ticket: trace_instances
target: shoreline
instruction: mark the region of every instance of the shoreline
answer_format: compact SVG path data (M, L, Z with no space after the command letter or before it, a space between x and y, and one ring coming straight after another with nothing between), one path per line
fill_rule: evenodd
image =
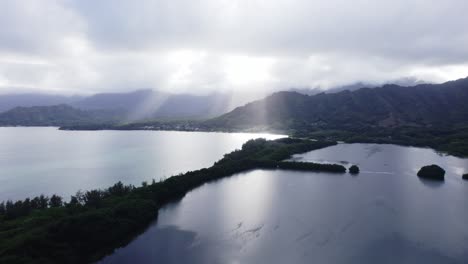
M71 202L44 206L40 209L32 209L28 211L11 211L25 214L0 216L0 262L11 263L34 263L39 260L50 263L81 263L97 261L126 244L143 231L156 219L158 210L169 203L182 198L190 191L206 183L218 180L242 172L255 169L280 169L304 171L345 173L346 169L343 165L291 162L283 161L295 154L306 152L334 145L337 142L304 140L287 138L283 138L269 141L263 139L250 140L240 149L227 154L211 167L193 171L171 177L159 182L143 183L141 187L125 186L120 182L104 190L92 190L72 196ZM26 203L25 199L17 204L21 210ZM33 200L27 200L30 205Z

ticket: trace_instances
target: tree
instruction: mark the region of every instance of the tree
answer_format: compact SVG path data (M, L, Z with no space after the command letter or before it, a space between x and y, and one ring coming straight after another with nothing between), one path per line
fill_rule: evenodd
M61 207L63 204L62 197L59 196L54 194L50 199L49 204L49 206L54 208L59 207Z
M39 197L39 209L46 209L48 206L49 202L49 198L41 194Z
M430 179L435 180L444 180L445 170L439 166L434 164L432 165L425 166L420 169L417 174L418 177Z
M30 198L27 198L23 201L21 209L21 213L20 214L22 215L26 215L30 213L32 211L31 202Z
M110 195L122 196L130 192L133 188L131 185L126 186L120 181L115 184L107 189L107 193Z
M75 197L78 203L82 205L85 204L85 194L80 190L78 191L77 191L74 197Z
M85 204L87 206L95 207L99 207L101 203L103 196L103 192L99 190L90 190L92 191L87 191L84 196Z
M40 202L39 197L36 197L32 199L31 202L31 207L33 210L36 209L40 209Z
M70 202L65 205L68 207L72 207L79 206L81 205L77 197L75 196L71 196Z
M6 217L10 219L15 217L14 216L15 210L13 202L10 200L8 200L5 205L6 213L5 212Z
M349 172L352 174L358 174L360 171L359 167L355 165L353 165L349 168Z

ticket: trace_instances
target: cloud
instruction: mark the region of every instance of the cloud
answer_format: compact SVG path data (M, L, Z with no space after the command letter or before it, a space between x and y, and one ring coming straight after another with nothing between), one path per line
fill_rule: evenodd
M360 81L377 83L405 77L412 77L429 81L440 82L468 75L468 17L464 14L468 7L468 2L464 0L433 1L411 0L378 1L362 0L351 1L339 0L281 0L275 1L253 0L179 0L175 1L73 0L59 0L29 1L3 0L0 4L0 92L11 91L13 87L28 87L39 90L67 93L83 93L132 90L142 88L151 88L169 91L203 93L214 91L248 91L253 89L269 91L294 87L327 87Z

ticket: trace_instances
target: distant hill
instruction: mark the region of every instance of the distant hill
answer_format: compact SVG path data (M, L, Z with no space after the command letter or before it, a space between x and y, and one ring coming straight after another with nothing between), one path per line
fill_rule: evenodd
M395 85L387 85L377 88L364 88L353 91L344 91L330 94L322 93L311 96L293 92L278 92L262 100L256 101L235 109L228 113L207 122L208 126L226 129L296 129L307 130L320 128L333 129L353 129L359 127L389 127L410 126L419 127L450 126L456 124L468 124L468 78L441 84L423 84L410 87L406 87Z
M63 104L70 104L83 98L79 96L72 96L54 95L34 93L25 93L23 94L8 94L0 95L0 112L4 112L12 109L16 107L49 106Z
M0 126L51 126L74 125L94 123L110 122L118 119L119 114L111 111L102 110L88 111L77 109L67 105L58 105L54 106L45 106L23 107L17 107L3 113L0 113Z
M145 99L153 95L153 91L149 90L137 90L137 91L122 93L101 93L85 97L70 104L73 106L84 110L107 109L121 109L130 110L134 108L138 105L142 103Z
M128 93L106 93L94 95L75 102L70 105L85 110L108 109L118 109L123 110L127 113L126 118L132 120L160 118L174 119L179 118L208 118L218 116L231 110L229 102L230 96L227 94L194 95L190 94L172 94L149 90L140 90Z
M233 109L231 102L231 94L216 94L203 95L181 94L172 94L149 90L137 90L137 91L125 93L103 93L90 96L72 96L70 97L58 95L36 94L32 93L28 94L16 94L0 95L0 112L5 112L18 107L53 106L65 104L81 110L89 111L102 110L121 113L121 120L158 119L199 119L216 117Z

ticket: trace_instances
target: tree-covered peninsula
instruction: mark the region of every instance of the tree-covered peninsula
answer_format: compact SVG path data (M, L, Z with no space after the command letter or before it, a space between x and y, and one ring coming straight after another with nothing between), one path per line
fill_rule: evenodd
M316 141L285 138L272 141L261 139L251 140L244 144L241 149L227 154L211 167L181 174L159 182L143 183L141 187L127 186L120 182L106 189L79 192L66 202L60 197L55 195L51 197L42 196L15 202L9 201L0 204L0 263L88 263L98 260L115 249L124 245L141 232L153 221L157 218L158 209L169 202L182 198L186 193L203 184L215 180L243 171L255 169L282 169L308 171L320 171L344 173L347 168L334 164L320 164L283 161L293 155L337 144L329 141Z

